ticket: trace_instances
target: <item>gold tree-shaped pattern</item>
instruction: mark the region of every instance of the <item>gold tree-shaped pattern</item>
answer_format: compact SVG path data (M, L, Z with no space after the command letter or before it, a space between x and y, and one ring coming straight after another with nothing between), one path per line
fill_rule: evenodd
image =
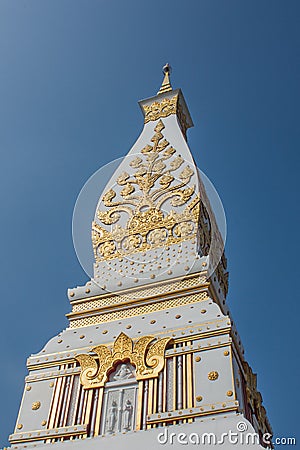
M191 179L195 175L194 171L176 151L165 138L162 132L165 127L161 119L155 126L151 142L142 149L140 154L133 157L128 165L134 170L132 174L124 172L117 176L116 182L120 189L109 189L102 197L97 213L97 219L102 225L93 221L92 236L95 260L109 259L138 251L145 251L151 248L177 243L195 236L199 214L199 197L195 192L195 183L191 184ZM120 220L123 213L125 213L126 222ZM104 226L113 225L109 231ZM165 206L165 202L169 202L169 206Z
M137 156L130 162L130 166L136 170L131 177L127 172L123 172L117 179L117 185L124 187L120 192L121 199L118 201L114 201L117 195L115 191L111 189L102 196L103 204L110 210L106 211L98 211L97 215L99 220L104 224L108 225L116 223L120 218L120 214L122 211L127 213L130 218L135 214L146 208L159 210L165 201L169 198L173 207L184 205L189 200L195 191L195 185L187 187L194 172L189 165L185 165L178 177L177 181L172 172L177 171L184 163L184 159L179 155L174 155L176 151L163 136L162 131L164 128L163 122L160 120L154 129L155 133L151 140L154 145L147 145L140 151L143 157Z

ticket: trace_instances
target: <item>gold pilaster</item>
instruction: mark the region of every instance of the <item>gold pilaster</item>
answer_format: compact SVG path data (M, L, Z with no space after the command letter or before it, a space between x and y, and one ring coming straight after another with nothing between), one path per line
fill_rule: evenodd
M84 423L89 423L90 416L91 414L92 402L94 393L93 390L89 390L87 396L87 400L85 412L84 419Z
M153 399L154 381L153 379L149 379L149 385L148 400L147 415L151 415L153 410ZM147 425L147 429L152 427L151 426L151 425Z
M177 356L174 356L173 359L173 410L176 410L177 408ZM176 349L176 344L174 344L174 349ZM173 422L174 424L177 422Z
M182 395L183 404L182 406L184 410L186 408L187 390L187 383L186 364L186 354L183 354L182 357L182 385L183 397ZM187 343L183 343L182 346L183 351L185 350L186 344Z
M192 408L194 407L193 400L193 377L194 379L192 361L193 361L192 357L192 353L188 353L186 356L187 368L186 372L187 374L187 408ZM188 418L188 422L190 423L194 420ZM192 346L192 341L191 341L187 344L191 344L189 345Z
M153 391L154 389L153 396L153 404L152 413L156 413L157 411L157 407L158 389L158 378L155 378L153 384Z
M164 368L163 375L163 407L162 411L164 412L166 411L167 393L167 365L166 363Z
M78 377L77 390L76 394L74 391L73 395L76 395L75 402L74 407L74 412L72 420L72 425L74 426L76 423L76 418L77 412L79 405L80 398L81 386L79 381L79 377L77 374L75 377ZM75 378L74 379L74 385L75 383Z
M142 428L142 418L143 402L144 382L145 381L141 380L138 383L138 394L137 405L136 424L136 428L137 430L141 430ZM146 407L146 405L143 406Z
M53 399L50 411L50 416L48 426L49 430L50 429L54 428L58 411L58 404L61 393L61 388L63 380L63 378L56 379L56 383L54 388L54 392Z
M95 423L95 427L94 436L98 436L100 434L101 418L102 408L103 400L104 388L100 386L99 390L98 403L97 407Z
M66 406L64 416L62 422L62 426L66 426L67 424L68 415L69 411L70 403L72 395L74 380L74 376L71 376L69 380L69 384L68 389L69 389L67 393Z

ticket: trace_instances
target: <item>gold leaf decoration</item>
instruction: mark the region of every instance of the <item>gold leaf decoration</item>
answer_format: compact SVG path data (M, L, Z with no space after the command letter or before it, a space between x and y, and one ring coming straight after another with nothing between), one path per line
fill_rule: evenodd
M166 346L173 340L169 337L161 339L150 345L155 338L152 336L142 336L134 345L132 340L123 332L117 338L114 343L112 350L104 345L97 346L92 349L93 353L97 356L92 356L88 354L77 355L76 359L79 363L81 367L80 381L84 388L87 389L104 386L109 374L113 371L115 366L121 362L128 361L132 363L136 369L136 379L139 380L152 378L156 378L163 369L165 362L164 355Z
M145 114L145 123L156 120L162 117L166 117L172 114L176 114L178 98L178 95L173 96L175 97L169 98L165 98L160 102L153 102L152 104L148 105L144 105L143 107Z
M134 156L128 165L137 170L131 175L126 170L116 177L117 186L123 186L123 189L117 192L110 188L103 196L96 216L100 223L93 222L92 231L92 239L95 258L97 262L102 260L115 258L134 252L143 252L156 247L179 243L185 238L190 239L196 237L199 214L199 198L196 194L195 184L189 185L194 174L193 170L167 141L163 135L164 125L160 119L154 129L154 134L151 139L151 143L143 147L139 156ZM114 225L109 231L101 225ZM181 168L180 174L175 172ZM186 231L193 228L192 233ZM170 211L170 206L176 209Z
M136 168L140 167L141 163L142 163L142 159L140 157L136 157L135 159L130 162L130 166L134 168Z

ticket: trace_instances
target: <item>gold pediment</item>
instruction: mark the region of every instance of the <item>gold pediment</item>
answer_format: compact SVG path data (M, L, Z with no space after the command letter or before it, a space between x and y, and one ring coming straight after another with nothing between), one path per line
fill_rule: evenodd
M83 354L77 355L76 359L80 364L81 368L80 381L84 388L87 389L98 387L103 387L108 378L109 373L113 371L117 364L122 362L127 361L134 365L136 370L136 379L140 380L152 378L156 378L164 367L165 361L164 355L166 347L172 339L168 337L160 339L153 343L155 339L154 336L143 336L134 343L125 333L121 333L115 341L112 349L104 345L95 346L92 350L95 356L88 354Z

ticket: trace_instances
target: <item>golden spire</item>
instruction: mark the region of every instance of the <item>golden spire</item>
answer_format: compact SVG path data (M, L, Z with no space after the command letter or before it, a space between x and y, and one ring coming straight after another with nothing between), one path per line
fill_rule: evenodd
M161 94L170 91L172 91L172 87L170 81L171 66L167 63L163 68L164 78L161 86L160 89L157 94Z

